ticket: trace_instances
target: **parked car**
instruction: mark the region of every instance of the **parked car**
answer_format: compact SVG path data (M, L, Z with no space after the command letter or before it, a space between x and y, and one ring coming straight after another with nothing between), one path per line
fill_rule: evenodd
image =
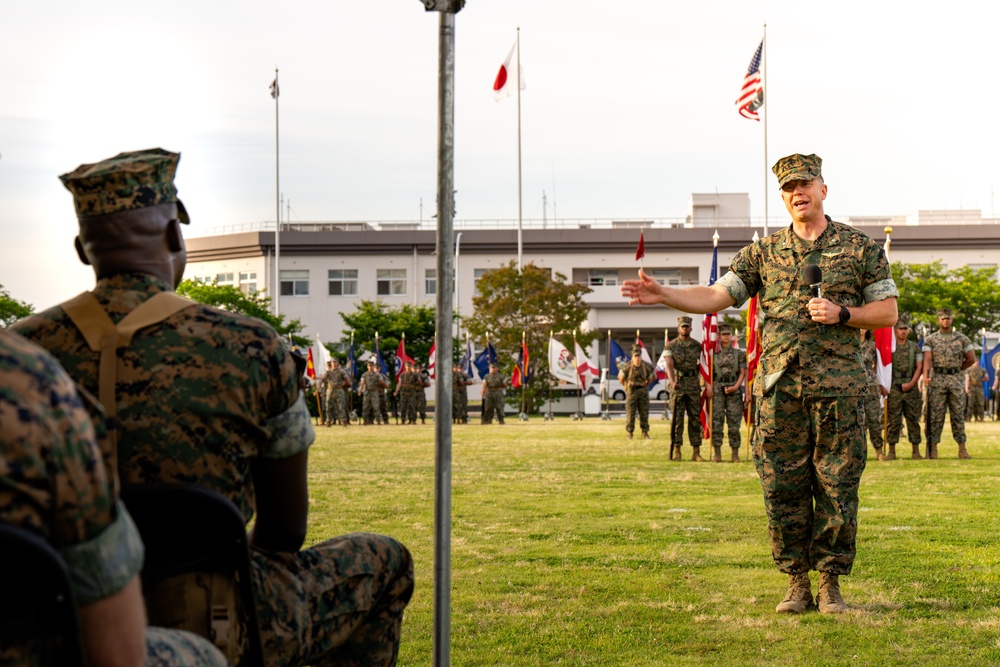
M615 378L609 378L607 389L609 398L617 401L624 401L626 398L626 391L623 385ZM668 394L665 384L661 381L654 385L649 391L650 400L665 400ZM586 393L600 395L600 384L599 380L594 380Z

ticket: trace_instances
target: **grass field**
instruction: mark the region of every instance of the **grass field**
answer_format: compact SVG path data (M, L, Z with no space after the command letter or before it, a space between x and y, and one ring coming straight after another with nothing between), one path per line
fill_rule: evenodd
M872 454L862 482L857 559L852 576L840 580L851 613L839 616L775 614L788 580L772 564L759 482L752 464L668 462L665 421L652 420L653 441L625 440L623 420L546 423L538 417L527 423L455 426L453 450L451 661L460 665L1000 665L1000 423L967 424L972 461L959 461L947 427L939 461L908 460L877 462ZM400 666L432 664L434 480L434 429L428 425L321 428L310 462L311 505L309 541L359 529L394 535L412 549L418 584L404 623Z

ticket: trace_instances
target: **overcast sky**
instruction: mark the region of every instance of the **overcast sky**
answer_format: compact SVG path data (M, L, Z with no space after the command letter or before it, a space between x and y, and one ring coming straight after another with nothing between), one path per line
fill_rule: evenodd
M804 2L715 0L706 2L559 0L470 0L456 18L456 166L458 219L516 219L516 101L492 99L492 82L520 27L521 59L528 88L522 93L523 217L542 218L542 191L548 195L548 218L684 217L691 192L748 192L753 216L762 215L765 165L763 124L739 117L734 103L747 67L767 25L767 166L788 152L815 152L824 159L828 212L838 218L853 215L914 215L918 209L979 209L991 217L998 178L995 69L1000 49L998 3ZM280 71L281 189L291 203L291 220L426 220L435 212L438 15L425 12L420 0L304 1L40 2L0 1L0 285L41 309L91 286L92 275L71 250L76 225L70 196L56 176L123 151L158 146L183 153L176 183L197 230L275 219L275 105L267 91L277 65ZM785 214L773 179L767 184L771 218Z

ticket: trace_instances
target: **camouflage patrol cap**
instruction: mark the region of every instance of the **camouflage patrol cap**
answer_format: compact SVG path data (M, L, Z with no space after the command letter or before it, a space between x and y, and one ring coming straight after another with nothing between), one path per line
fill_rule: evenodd
M773 165L772 170L778 179L779 187L790 181L797 180L811 180L821 177L822 158L814 154L807 155L793 154L780 159Z
M720 324L718 328L718 332L720 335L727 334L732 334L733 330L732 326L728 324Z
M632 346L631 353L633 355L641 355L642 348L639 344L635 344Z
M908 313L903 313L898 316L898 318L894 328L910 328L910 317Z
M692 323L692 318L688 316L682 316L678 318L678 327L686 325L690 326Z
M178 219L186 224L190 222L186 209L177 197L177 190L173 182L180 155L158 148L139 151L126 152L94 164L83 164L73 171L59 177L63 184L73 195L78 219L82 220L91 217L171 203L176 203L178 210Z
M372 366L376 365L376 360L371 358L367 360L367 365Z
M942 308L938 310L937 315L939 317L947 317L951 318L953 315L952 310L948 308Z

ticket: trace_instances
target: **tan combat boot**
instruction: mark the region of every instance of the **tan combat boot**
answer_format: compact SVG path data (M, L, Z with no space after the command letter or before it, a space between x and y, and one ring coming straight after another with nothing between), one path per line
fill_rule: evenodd
M971 455L967 451L965 443L958 443L958 459L972 459Z
M736 462L736 463L740 462L739 451L739 447L731 448L731 462Z
M808 572L789 574L789 587L783 599L775 608L776 612L781 613L803 613L812 605L813 599L811 593L811 586Z
M923 460L923 456L921 456L920 451L920 444L912 444L912 449L911 460Z
M928 444L927 451L927 459L938 459L937 444L934 444Z
M843 613L849 610L842 597L839 586L839 579L838 575L825 572L820 572L819 589L817 595L817 606L820 613Z
M876 454L876 458L878 461L882 461L886 460L882 447L875 447L874 449Z
M891 443L888 447L888 453L885 460L893 461L897 459L896 454L896 445Z
M704 460L700 455L700 446L694 446L692 454L691 461L696 462L703 462Z
M722 462L721 453L721 445L717 446L713 446L713 455L712 462Z

